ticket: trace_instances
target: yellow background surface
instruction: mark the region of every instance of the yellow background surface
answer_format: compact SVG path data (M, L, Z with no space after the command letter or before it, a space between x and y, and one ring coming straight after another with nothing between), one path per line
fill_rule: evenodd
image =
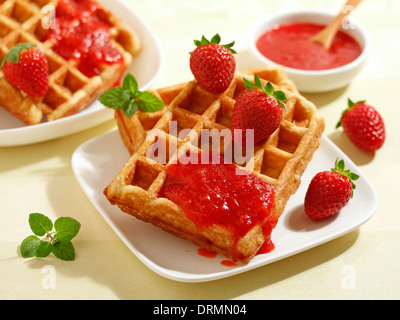
M111 229L84 194L75 177L71 167L71 155L81 144L116 127L113 120L91 129L55 140L25 146L0 148L0 299L400 299L400 239L399 180L400 148L399 101L397 97L400 89L400 0L364 0L352 15L368 30L372 40L373 49L365 67L349 86L329 93L304 95L317 105L319 111L326 119L326 135L344 151L359 167L375 188L379 201L378 209L372 219L353 232L302 253L236 276L205 283L181 283L166 279L153 272L138 260ZM268 13L283 9L304 8L326 8L336 13L340 8L341 1L291 0L190 0L183 1L171 0L124 0L138 12L157 34L165 52L165 67L153 87L160 87L193 79L188 66L189 57L188 52L193 49L193 39L197 39L203 34L210 37L217 32L227 41L236 40L238 69L244 69L253 64L247 41L249 30L256 21ZM50 256L44 260L20 258L18 250L20 242L31 233L28 223L28 215L32 212L42 212L54 220L62 216L72 216L82 223L81 231L73 241L77 252L76 261L64 262ZM346 106L348 97L357 100L365 99L379 110L385 121L387 137L384 147L374 154L364 152L354 147L335 125L342 111ZM46 283L46 276L52 270L55 275L54 287Z

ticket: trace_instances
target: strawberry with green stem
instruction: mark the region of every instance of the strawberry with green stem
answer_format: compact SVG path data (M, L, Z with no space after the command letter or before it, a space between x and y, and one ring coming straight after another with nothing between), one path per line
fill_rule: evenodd
M353 192L356 187L357 186L353 183L360 177L349 170L345 170L345 164L343 160L336 160L335 164L335 168L332 168L331 171L324 171L315 175L311 181L305 196L304 205L305 212L312 220L321 220L339 213L348 203L353 196Z
M217 94L223 93L229 86L234 76L236 66L236 62L233 54L237 53L232 48L235 42L234 41L225 45L220 45L221 39L220 34L216 34L210 41L203 36L202 36L201 40L195 40L194 42L197 47L194 51L190 52L190 68L195 78L203 88L212 93Z
M348 107L342 114L342 116L337 125L336 128L342 126L345 133L352 142L353 144L362 149L368 151L373 152L381 148L384 143L386 135L384 122L381 116L377 110L371 106L365 103L367 101L359 101L354 103L351 99L348 99Z
M23 91L31 97L41 97L45 95L48 90L48 62L43 52L36 46L30 43L20 43L7 52L7 53L0 62L0 67L4 73L6 79L10 84Z
M247 135L246 130L254 130L254 144L255 144L268 137L277 130L282 119L282 107L286 109L285 102L287 98L285 93L282 91L274 91L273 85L269 82L263 87L260 79L258 75L254 75L254 84L246 78L243 78L244 83L247 90L243 91L236 100L232 116L232 127L233 131L240 130L242 133L242 141L235 141L240 144L246 144Z

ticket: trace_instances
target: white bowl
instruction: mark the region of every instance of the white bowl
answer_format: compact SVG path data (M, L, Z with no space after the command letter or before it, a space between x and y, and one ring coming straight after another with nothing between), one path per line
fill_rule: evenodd
M323 70L304 70L285 67L290 79L294 81L299 91L308 92L323 92L338 89L349 84L354 77L358 74L365 62L370 50L371 42L366 30L358 23L350 17L347 21L347 25L351 28L341 30L352 36L360 45L362 50L361 55L351 62L343 66L331 69ZM305 22L328 25L334 18L336 13L318 10L298 10L294 11L284 11L271 14L263 18L256 23L251 30L249 36L249 42L251 50L255 56L263 62L269 65L274 65L275 63L264 56L256 47L256 43L260 36L277 25L295 23L303 23Z

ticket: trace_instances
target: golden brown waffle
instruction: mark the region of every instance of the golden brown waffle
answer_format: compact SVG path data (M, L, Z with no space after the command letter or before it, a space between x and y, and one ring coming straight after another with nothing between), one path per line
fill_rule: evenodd
M27 124L31 125L40 123L47 120L51 121L74 114L87 107L99 95L117 82L125 68L131 64L132 58L140 49L140 41L135 32L126 26L124 22L117 18L106 9L105 17L112 26L110 30L113 45L118 48L124 58L124 64L104 65L99 75L89 78L78 70L74 61L67 61L52 50L53 44L51 40L41 41L47 32L41 22L49 17L49 12L41 9L48 5L56 8L58 0L0 0L0 59L14 46L19 43L27 42L35 44L44 52L49 64L49 89L45 96L40 98L33 98L9 84L0 70L0 105Z
M205 145L197 143L203 129L215 129L220 131L231 128L231 119L235 100L245 88L243 77L253 81L253 74L258 73L264 86L267 81L273 82L275 90L283 90L287 96L287 111L283 110L283 118L279 128L267 139L257 144L252 159L243 164L233 162L239 166L246 165L245 169L250 170L257 176L275 186L275 207L271 215L276 220L280 217L291 195L296 192L300 184L302 175L319 144L319 140L324 130L324 119L318 115L315 106L299 94L291 82L281 75L282 70L278 68L265 68L252 71L248 74L236 73L235 77L227 91L221 95L214 95L207 92L194 80L185 85L183 89L179 86L174 88L173 92L181 91L158 116L159 119L151 132L139 147L131 145L135 151L130 159L118 175L104 191L110 203L118 205L121 210L202 247L213 250L235 260L238 256L232 256L232 252L239 253L240 259L247 261L255 255L266 239L259 224L237 242L224 226L215 225L204 230L196 226L177 205L165 198L157 198L165 180L167 166L175 162L179 154L188 147L192 149ZM165 162L156 157L149 158L156 143L165 139L167 148ZM141 139L148 129L139 114L133 121L143 131L137 139ZM169 132L169 124L173 121L177 121L177 132ZM218 148L223 154L226 149L225 140ZM184 138L180 134L183 129L192 129ZM270 78L273 69L278 77Z
M139 109L136 114L130 118L126 118L121 110L116 111L115 114L120 134L123 141L130 154L133 155L134 153L144 140L148 131L152 129L166 110L165 108L157 112L152 113L142 112ZM282 66L264 66L262 67L256 68L243 72L247 75L252 76L258 74L260 78L264 79L285 90L297 93L297 89L293 82L288 78L286 72ZM188 83L182 83L167 87L150 91L161 99L167 107L173 100L183 89Z

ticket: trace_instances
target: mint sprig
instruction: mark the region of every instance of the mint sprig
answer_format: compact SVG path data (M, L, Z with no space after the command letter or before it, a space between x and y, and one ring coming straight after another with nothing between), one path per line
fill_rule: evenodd
M273 96L279 103L279 104L287 110L287 108L285 102L283 102L287 100L286 94L282 91L275 91L274 93L274 88L272 84L269 82L263 87L260 79L257 73L254 77L254 84L249 80L245 78L243 78L243 80L245 84L246 89L259 89L269 96Z
M0 63L0 67L1 69L6 61L7 60L11 61L10 62L15 64L18 63L19 59L20 52L26 49L29 49L35 46L34 44L28 43L19 43L7 52L2 59Z
M194 40L194 42L196 46L197 47L205 45L213 44L217 44L230 50L232 54L237 54L237 53L233 48L232 50L233 45L234 47L235 41L232 42L228 44L222 45L220 44L221 40L221 38L219 34L218 33L212 37L211 41L206 38L205 38L204 34L201 39L202 40ZM194 51L190 52L188 53L190 54Z
M62 217L56 220L54 224L48 217L40 213L31 213L29 216L29 224L32 231L35 235L30 235L22 241L20 248L21 256L25 258L37 257L38 258L46 258L51 252L58 258L65 261L71 261L75 259L75 249L71 241L79 232L81 225L79 222L72 218L68 217ZM55 230L53 232L53 226Z
M126 117L129 118L133 116L139 108L140 109L145 112L154 112L160 110L164 107L163 101L153 94L147 91L142 92L138 88L138 84L134 76L128 73L124 78L122 87L115 87L108 90L99 97L99 101L106 107L116 110L122 109Z

